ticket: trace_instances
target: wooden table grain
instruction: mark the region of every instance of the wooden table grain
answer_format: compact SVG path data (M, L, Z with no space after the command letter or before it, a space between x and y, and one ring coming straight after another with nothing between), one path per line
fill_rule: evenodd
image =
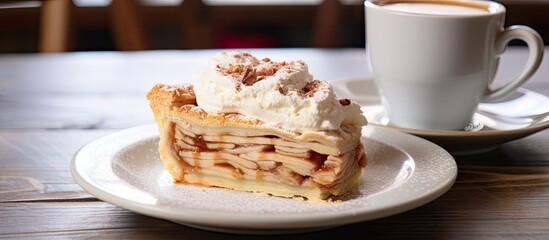
M156 83L175 83L192 82L216 50L184 51L116 52L91 52L39 55L32 54L0 55L0 238L39 238L57 237L66 238L134 238L139 239L162 238L195 239L221 238L226 239L246 239L259 237L227 234L204 231L141 215L101 201L81 189L73 180L69 171L70 160L79 148L96 138L120 129L152 123L153 119L144 94ZM419 208L386 218L343 226L319 232L284 236L285 240L322 237L339 238L342 234L364 238L431 239L528 238L549 239L549 131L545 130L525 138L504 144L495 150L481 154L455 157L459 168L458 178L454 186L443 196ZM368 75L364 49L263 49L252 51L259 56L266 56L276 59L304 59L317 79L330 80ZM503 82L522 68L527 57L526 48L510 48L503 56L497 80ZM525 87L549 96L549 62L545 61L538 72ZM265 240L277 236L263 236Z

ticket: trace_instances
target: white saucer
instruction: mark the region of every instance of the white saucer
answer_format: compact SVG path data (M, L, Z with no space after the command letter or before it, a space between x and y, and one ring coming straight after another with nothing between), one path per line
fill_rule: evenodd
M414 136L372 126L366 127L363 132L363 140L368 157L368 163L358 189L340 202L327 203L323 204L216 188L204 188L173 183L170 174L164 169L157 152L158 133L155 124L123 130L100 138L81 148L71 163L71 173L78 184L91 194L100 199L129 210L193 227L222 232L254 234L276 234L313 231L392 215L418 207L435 199L447 191L454 183L457 173L457 166L451 155L443 149L430 142Z
M349 98L356 101L362 106L370 124L381 126L416 135L429 140L443 147L447 150L454 154L469 154L482 152L490 150L504 143L522 138L545 129L549 128L549 98L541 94L522 88L518 90L516 94L497 102L483 103L479 104L479 112L475 114L474 120L481 122L484 128L473 131L426 130L403 128L396 126L390 124L390 120L379 117L384 114L383 109L380 105L380 99L376 89L375 83L372 77L359 77L334 81L332 85L336 94L340 98ZM502 115L509 114L537 114L543 116L534 122L522 124L508 124L496 121L488 115L482 113L482 110L496 112Z

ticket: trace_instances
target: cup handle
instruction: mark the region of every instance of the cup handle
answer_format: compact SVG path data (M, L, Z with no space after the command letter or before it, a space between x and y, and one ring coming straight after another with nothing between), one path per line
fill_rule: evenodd
M515 90L527 81L538 69L542 61L544 53L544 44L542 39L536 31L526 26L513 26L506 28L496 40L496 51L500 53L504 52L509 42L514 39L518 39L524 41L527 45L529 49L529 56L527 62L523 71L515 77L515 79L504 85L495 89L488 87L487 91L484 96L484 100L495 100L504 97Z

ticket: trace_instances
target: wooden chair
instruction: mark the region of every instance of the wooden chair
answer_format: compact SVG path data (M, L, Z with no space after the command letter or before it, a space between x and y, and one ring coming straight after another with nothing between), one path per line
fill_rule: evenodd
M314 47L321 48L334 48L340 46L340 36L341 20L340 22L341 8L342 6L339 0L324 0L321 4L317 6L315 13L315 21L313 27L313 38L310 44Z
M44 53L53 52L62 52L69 51L74 47L72 41L71 24L72 14L74 7L72 0L48 0L42 2L40 22L40 30L39 51ZM149 49L149 45L141 19L138 13L138 6L136 0L113 0L109 6L110 16L110 22L114 43L117 50L128 51Z
M39 52L62 52L69 51L74 48L72 39L71 26L75 6L73 5L72 0L48 0L42 2L41 12ZM116 50L126 51L150 49L150 44L146 35L142 19L139 14L139 8L137 0L113 0L109 7L109 22ZM181 18L182 34L187 49L215 48L213 28L209 8L200 0L185 0L181 6ZM324 48L331 48L340 46L339 38L341 3L337 0L324 0L321 4L315 7L315 18L313 22L313 34L310 46Z

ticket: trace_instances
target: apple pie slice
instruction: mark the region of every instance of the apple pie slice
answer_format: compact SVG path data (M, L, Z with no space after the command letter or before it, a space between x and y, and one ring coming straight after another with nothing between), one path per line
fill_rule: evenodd
M356 185L366 162L366 156L360 141L362 128L367 122L358 105L347 99L338 100L328 82L314 79L303 61L291 61L275 62L267 58L259 60L247 52L234 51L218 53L210 62L194 85L179 86L158 84L147 94L160 132L160 152L163 163L177 182L264 193L286 197L300 196L309 199L325 199L332 195L341 195Z

